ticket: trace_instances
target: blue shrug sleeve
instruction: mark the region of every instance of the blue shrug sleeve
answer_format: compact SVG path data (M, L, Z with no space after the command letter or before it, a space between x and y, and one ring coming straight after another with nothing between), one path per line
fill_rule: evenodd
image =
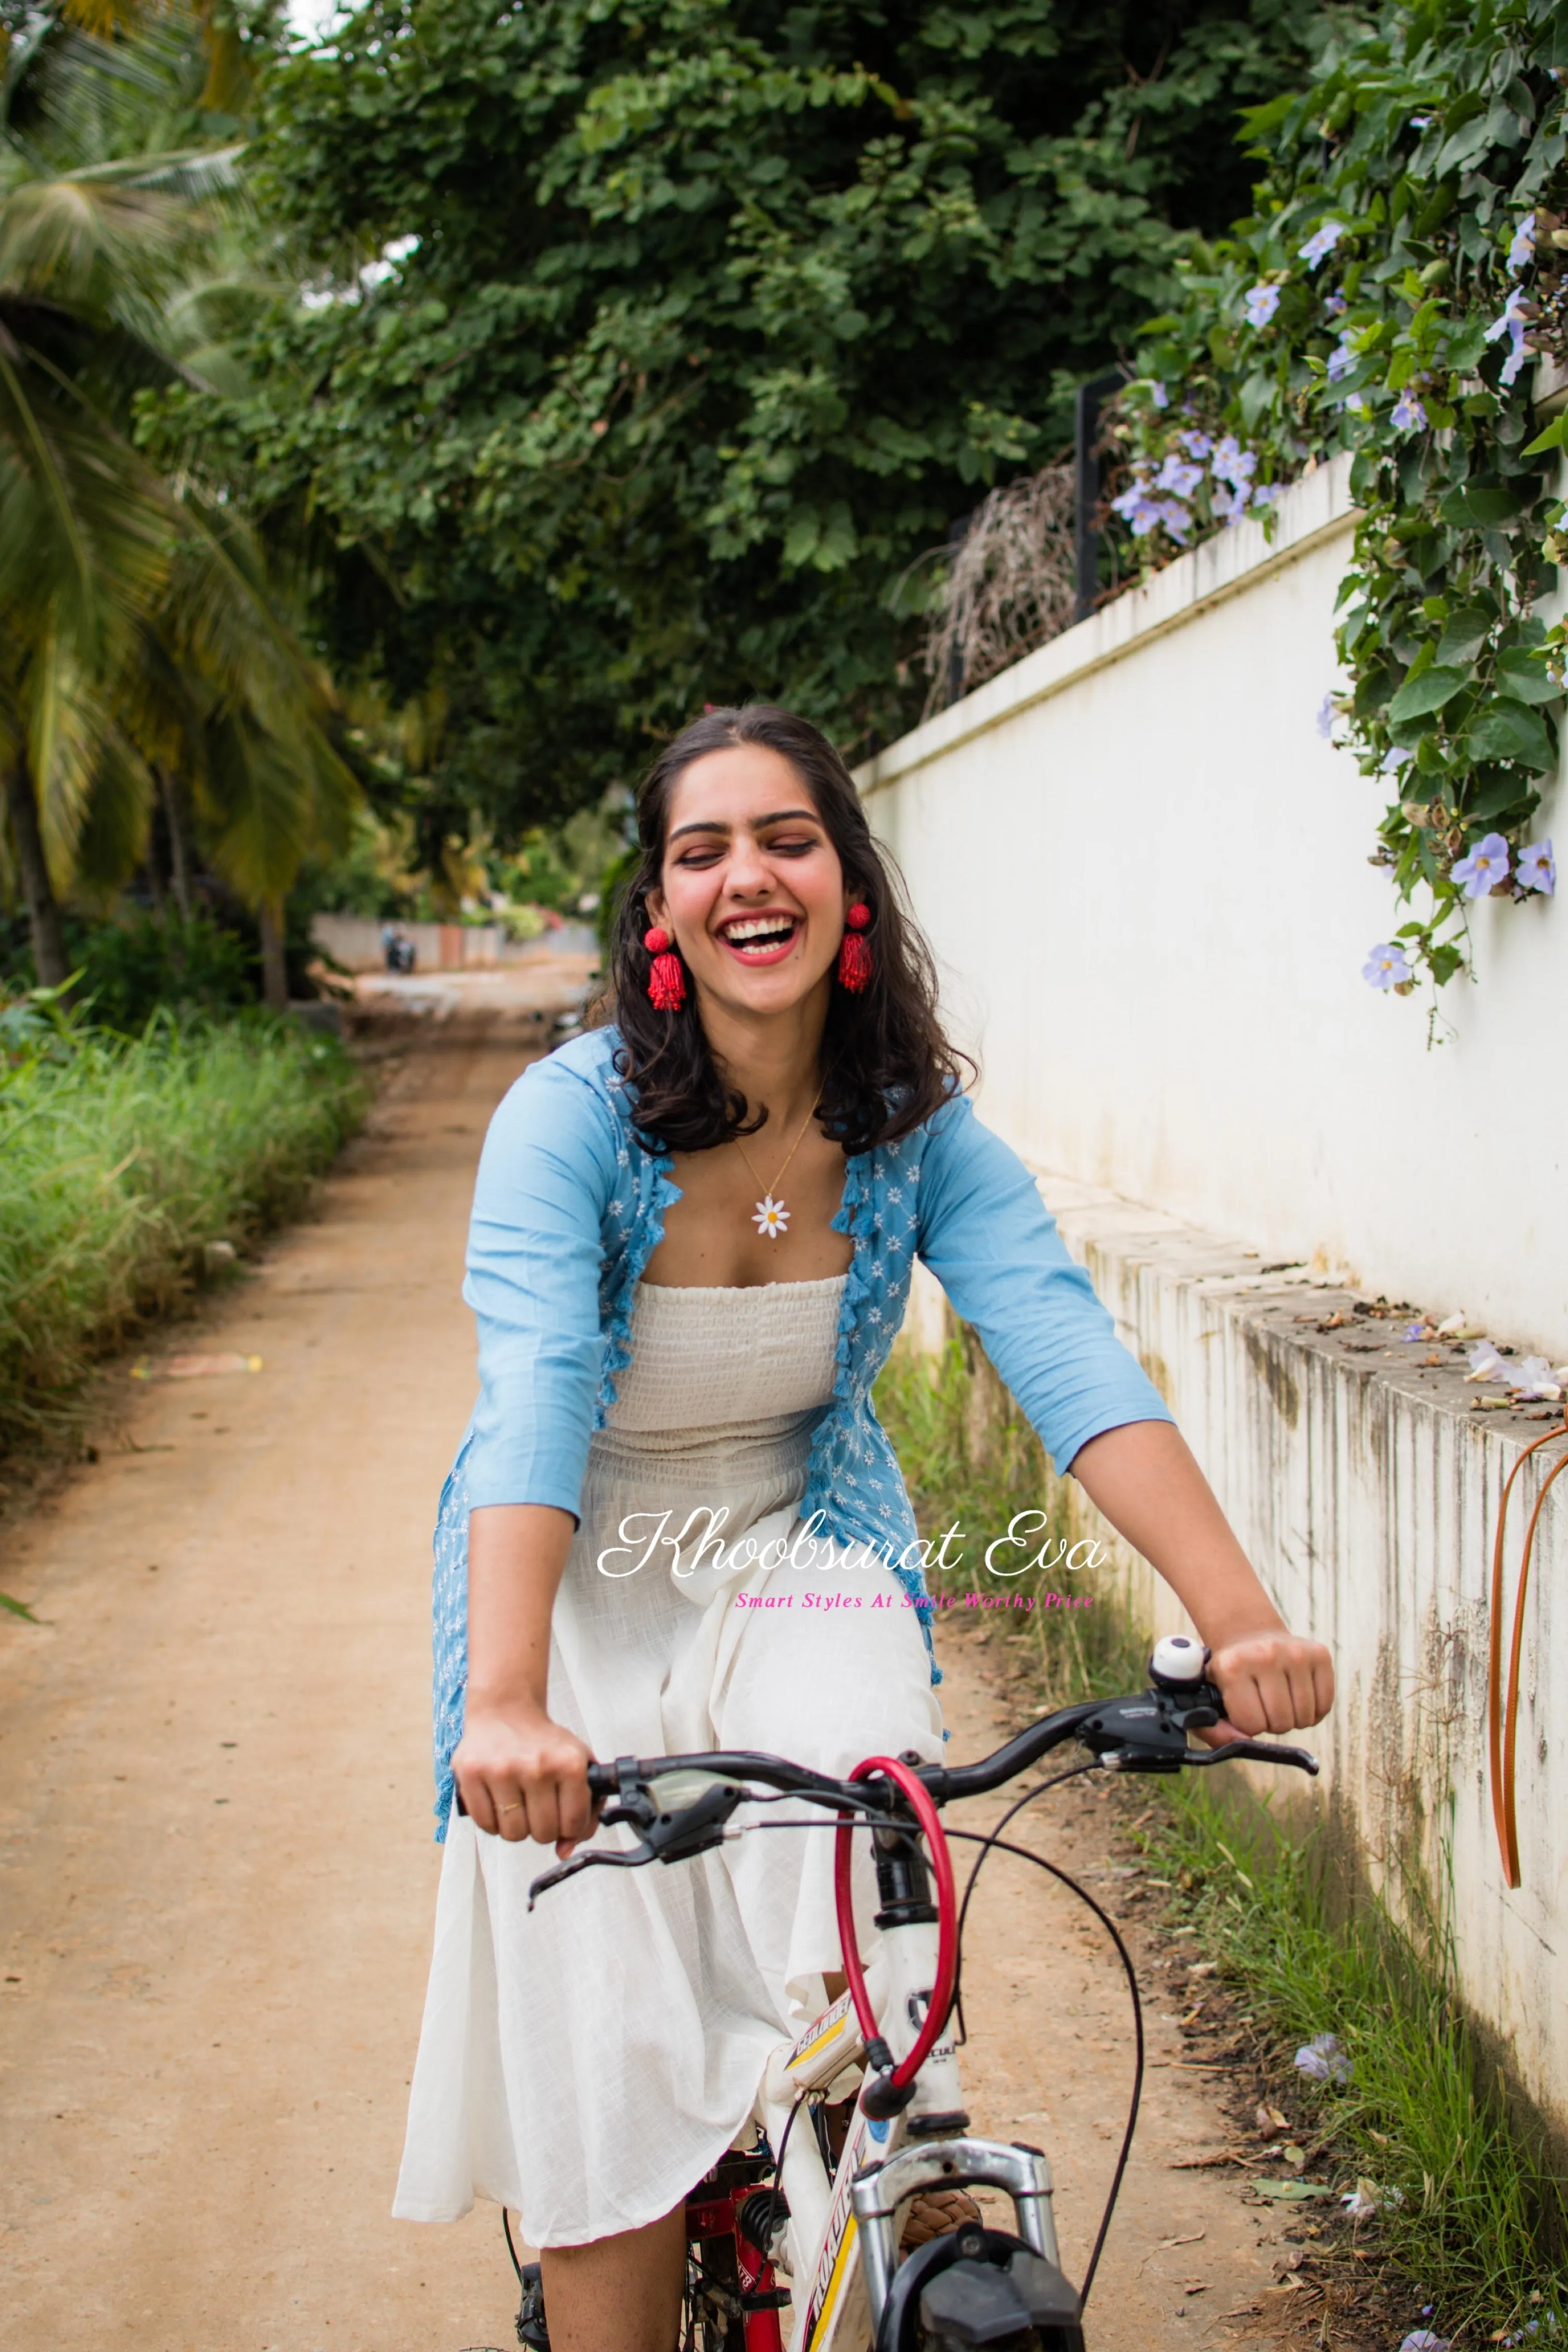
M463 1296L478 1318L480 1394L471 1425L466 1477L471 1507L542 1503L578 1515L600 1381L603 1349L599 1297L603 1223L615 1182L616 1148L611 1113L597 1091L557 1058L531 1066L505 1097L491 1123L479 1166Z
M1153 1386L1120 1339L1085 1271L1070 1257L1023 1160L976 1118L968 1100L959 1097L935 1115L922 1163L917 1248L962 1318L974 1325L995 1369L1029 1420L1058 1470L1065 1470L1089 1439L1127 1423L1173 1418Z

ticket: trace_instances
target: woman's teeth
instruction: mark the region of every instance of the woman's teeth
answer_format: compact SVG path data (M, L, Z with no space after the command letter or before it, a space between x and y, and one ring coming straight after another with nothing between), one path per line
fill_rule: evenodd
M787 942L793 936L795 927L795 919L768 916L731 925L724 931L725 943L741 951L760 952L769 950Z

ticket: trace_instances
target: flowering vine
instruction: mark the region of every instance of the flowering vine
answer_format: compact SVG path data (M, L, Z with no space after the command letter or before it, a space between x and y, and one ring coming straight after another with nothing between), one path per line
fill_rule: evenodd
M1468 907L1480 896L1549 897L1556 886L1552 846L1534 824L1544 781L1555 772L1567 630L1547 627L1534 608L1568 554L1568 504L1555 495L1568 415L1537 430L1530 380L1538 354L1568 357L1568 175L1564 172L1568 13L1548 0L1405 0L1326 49L1310 89L1254 110L1246 128L1264 168L1254 215L1224 242L1193 249L1179 307L1144 330L1141 374L1121 395L1113 429L1124 477L1110 510L1145 568L1247 513L1264 513L1287 483L1342 449L1352 452L1352 487L1359 510L1352 560L1340 593L1336 645L1349 684L1320 713L1320 726L1394 794L1378 828L1373 862L1388 869L1409 919L1371 950L1363 974L1374 988L1409 995L1423 974L1439 987L1468 965Z

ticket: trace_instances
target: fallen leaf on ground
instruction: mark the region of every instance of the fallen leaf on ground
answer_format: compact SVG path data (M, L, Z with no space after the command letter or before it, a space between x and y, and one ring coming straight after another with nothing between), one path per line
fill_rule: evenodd
M1249 2185L1257 2194L1270 2200L1293 2202L1331 2198L1334 2193L1331 2188L1323 2184L1293 2179L1280 2181L1254 2179Z

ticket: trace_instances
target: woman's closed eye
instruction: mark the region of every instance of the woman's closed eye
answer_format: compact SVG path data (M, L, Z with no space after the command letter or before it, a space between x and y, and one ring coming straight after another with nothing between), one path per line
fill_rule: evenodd
M694 844L679 851L675 861L678 866L691 870L703 870L721 859L727 854L727 845L720 842ZM766 855L798 858L822 847L819 836L790 836L783 839L771 839L761 845Z

